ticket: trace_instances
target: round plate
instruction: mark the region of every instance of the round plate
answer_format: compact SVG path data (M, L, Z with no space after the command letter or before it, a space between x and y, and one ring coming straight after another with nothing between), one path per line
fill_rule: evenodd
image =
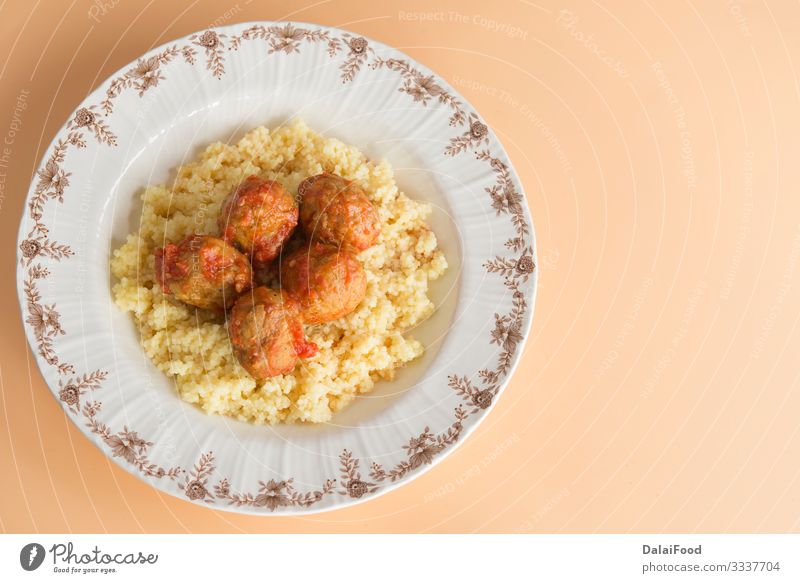
M346 31L305 23L255 22L202 31L156 48L114 74L85 100L56 135L31 184L19 235L18 290L27 336L45 380L73 422L113 461L163 491L198 504L255 514L292 514L329 509L367 500L411 480L445 457L477 426L495 404L517 362L530 327L537 277L533 229L521 185L500 143L475 110L442 79L397 50ZM400 189L412 198L430 201L435 209L430 222L450 265L446 276L431 286L438 312L412 333L426 345L425 356L336 415L331 424L264 427L207 415L179 399L171 380L154 368L141 349L133 319L113 304L109 255L138 224L138 192L147 184L166 183L174 170L213 140L233 141L257 125L275 127L298 115L315 131L357 146L372 159L388 158Z

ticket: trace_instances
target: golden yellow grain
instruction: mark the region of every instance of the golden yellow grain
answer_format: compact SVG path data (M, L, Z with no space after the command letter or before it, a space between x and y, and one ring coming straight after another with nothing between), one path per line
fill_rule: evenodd
M434 235L425 225L430 206L413 200L398 191L388 162L371 163L354 147L312 132L300 119L271 131L264 127L255 128L236 144L211 143L194 162L180 168L172 186L148 186L142 195L143 207L140 226L112 256L111 267L116 280L112 290L119 308L131 312L138 325L144 351L160 370L174 377L181 398L210 412L256 423L303 422L325 422L358 394L371 391L376 380L391 377L397 368L423 354L422 344L402 333L430 315L434 307L428 296L428 282L440 276L448 266ZM246 175L255 174L280 181L293 192L304 178L324 171L333 172L361 184L378 210L383 227L376 245L360 254L368 279L366 298L353 313L334 322L306 329L308 337L320 347L318 356L301 362L291 374L256 382L236 361L230 346L224 320L186 306L164 295L154 280L153 250L167 242L177 242L190 233L217 234L216 219L223 199Z

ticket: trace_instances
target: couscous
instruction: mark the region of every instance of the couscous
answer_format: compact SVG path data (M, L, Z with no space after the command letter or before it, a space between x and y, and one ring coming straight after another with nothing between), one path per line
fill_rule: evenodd
M371 391L376 380L392 378L395 370L423 354L423 346L405 332L429 316L435 308L428 295L430 282L443 274L448 265L425 221L432 209L398 191L389 162L372 163L356 148L315 133L299 119L271 131L263 126L253 130L235 144L212 143L192 162L179 168L172 186L148 186L142 194L143 207L138 229L112 254L113 298L121 309L133 313L146 354L160 370L174 378L180 397L210 413L224 415L256 423L325 422L357 395ZM281 182L293 194L305 178L327 171L359 183L377 210L382 228L376 244L358 254L367 276L367 293L353 313L326 324L305 327L308 339L319 347L318 355L302 362L290 373L257 381L239 365L231 347L224 314L196 310L163 293L155 278L153 250L192 234L216 234L219 209L228 194L246 177L253 174Z

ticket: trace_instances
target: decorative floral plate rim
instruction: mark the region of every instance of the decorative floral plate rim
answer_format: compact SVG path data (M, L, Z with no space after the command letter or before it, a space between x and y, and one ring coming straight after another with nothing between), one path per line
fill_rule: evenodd
M215 508L262 515L307 513L343 507L386 493L422 474L453 451L487 416L515 370L531 327L538 279L534 230L521 185L505 150L473 107L437 75L399 51L371 39L341 29L299 22L248 22L199 31L156 48L111 75L84 100L58 132L47 149L30 186L18 236L18 293L26 334L41 373L68 416L99 449L121 467L164 492ZM358 76L380 69L397 73L397 90L417 105L438 104L447 111L452 134L441 155L449 157L471 156L491 169L495 182L482 186L498 219L508 219L515 235L504 242L508 254L486 257L482 267L512 294L507 312L495 313L489 343L500 347L496 367L449 374L448 386L461 400L452 413L452 424L438 433L425 426L401 446L405 457L389 467L345 448L339 455L339 475L325 479L314 489L297 489L294 477L262 479L255 483L237 484L217 471L217 457L213 450L198 451L192 464L164 464L150 458L151 440L126 425L111 428L102 418L102 392L109 370L84 370L58 357L58 341L66 334L57 303L49 301L39 284L52 277L50 268L75 256L69 244L52 238L44 217L47 206L62 204L68 194L72 172L65 163L70 152L87 148L116 148L120 139L111 126L117 98L128 91L144 96L150 89L170 82L165 73L172 62L180 61L204 70L196 74L219 80L243 43L263 43L268 52L289 56L304 50L325 49L328 59L337 64L340 80L345 86ZM320 509L318 502L336 500ZM48 374L57 374L57 382L49 380Z

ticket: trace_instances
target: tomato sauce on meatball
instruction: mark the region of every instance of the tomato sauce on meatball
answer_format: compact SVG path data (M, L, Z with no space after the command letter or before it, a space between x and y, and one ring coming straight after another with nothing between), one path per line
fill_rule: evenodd
M252 274L250 265L246 257L235 248L221 239L211 236L194 234L187 237L178 244L170 244L155 250L155 276L164 293L171 295L183 302L196 307L221 311L231 306L239 295L252 286Z
M373 245L380 234L380 221L376 210L360 186L337 175L329 173L323 173L304 180L298 187L298 194L300 198L300 225L307 237L312 240L335 245L348 247L356 251L361 251Z
M259 269L267 266L278 254L284 242L290 237L298 222L298 206L292 194L278 182L265 180L256 176L249 176L233 190L223 204L218 222L223 239L235 245L251 259L254 268Z
M280 286L300 302L304 322L311 324L320 324L340 318L352 312L365 297L367 284L365 271L361 263L352 252L344 248L338 249L332 246L315 243L298 248L280 261Z
M307 341L304 335L298 302L283 292L265 287L258 287L238 299L231 311L228 325L230 339L236 356L242 366L256 379L263 379L291 372L300 358L310 358L317 354L317 345Z

